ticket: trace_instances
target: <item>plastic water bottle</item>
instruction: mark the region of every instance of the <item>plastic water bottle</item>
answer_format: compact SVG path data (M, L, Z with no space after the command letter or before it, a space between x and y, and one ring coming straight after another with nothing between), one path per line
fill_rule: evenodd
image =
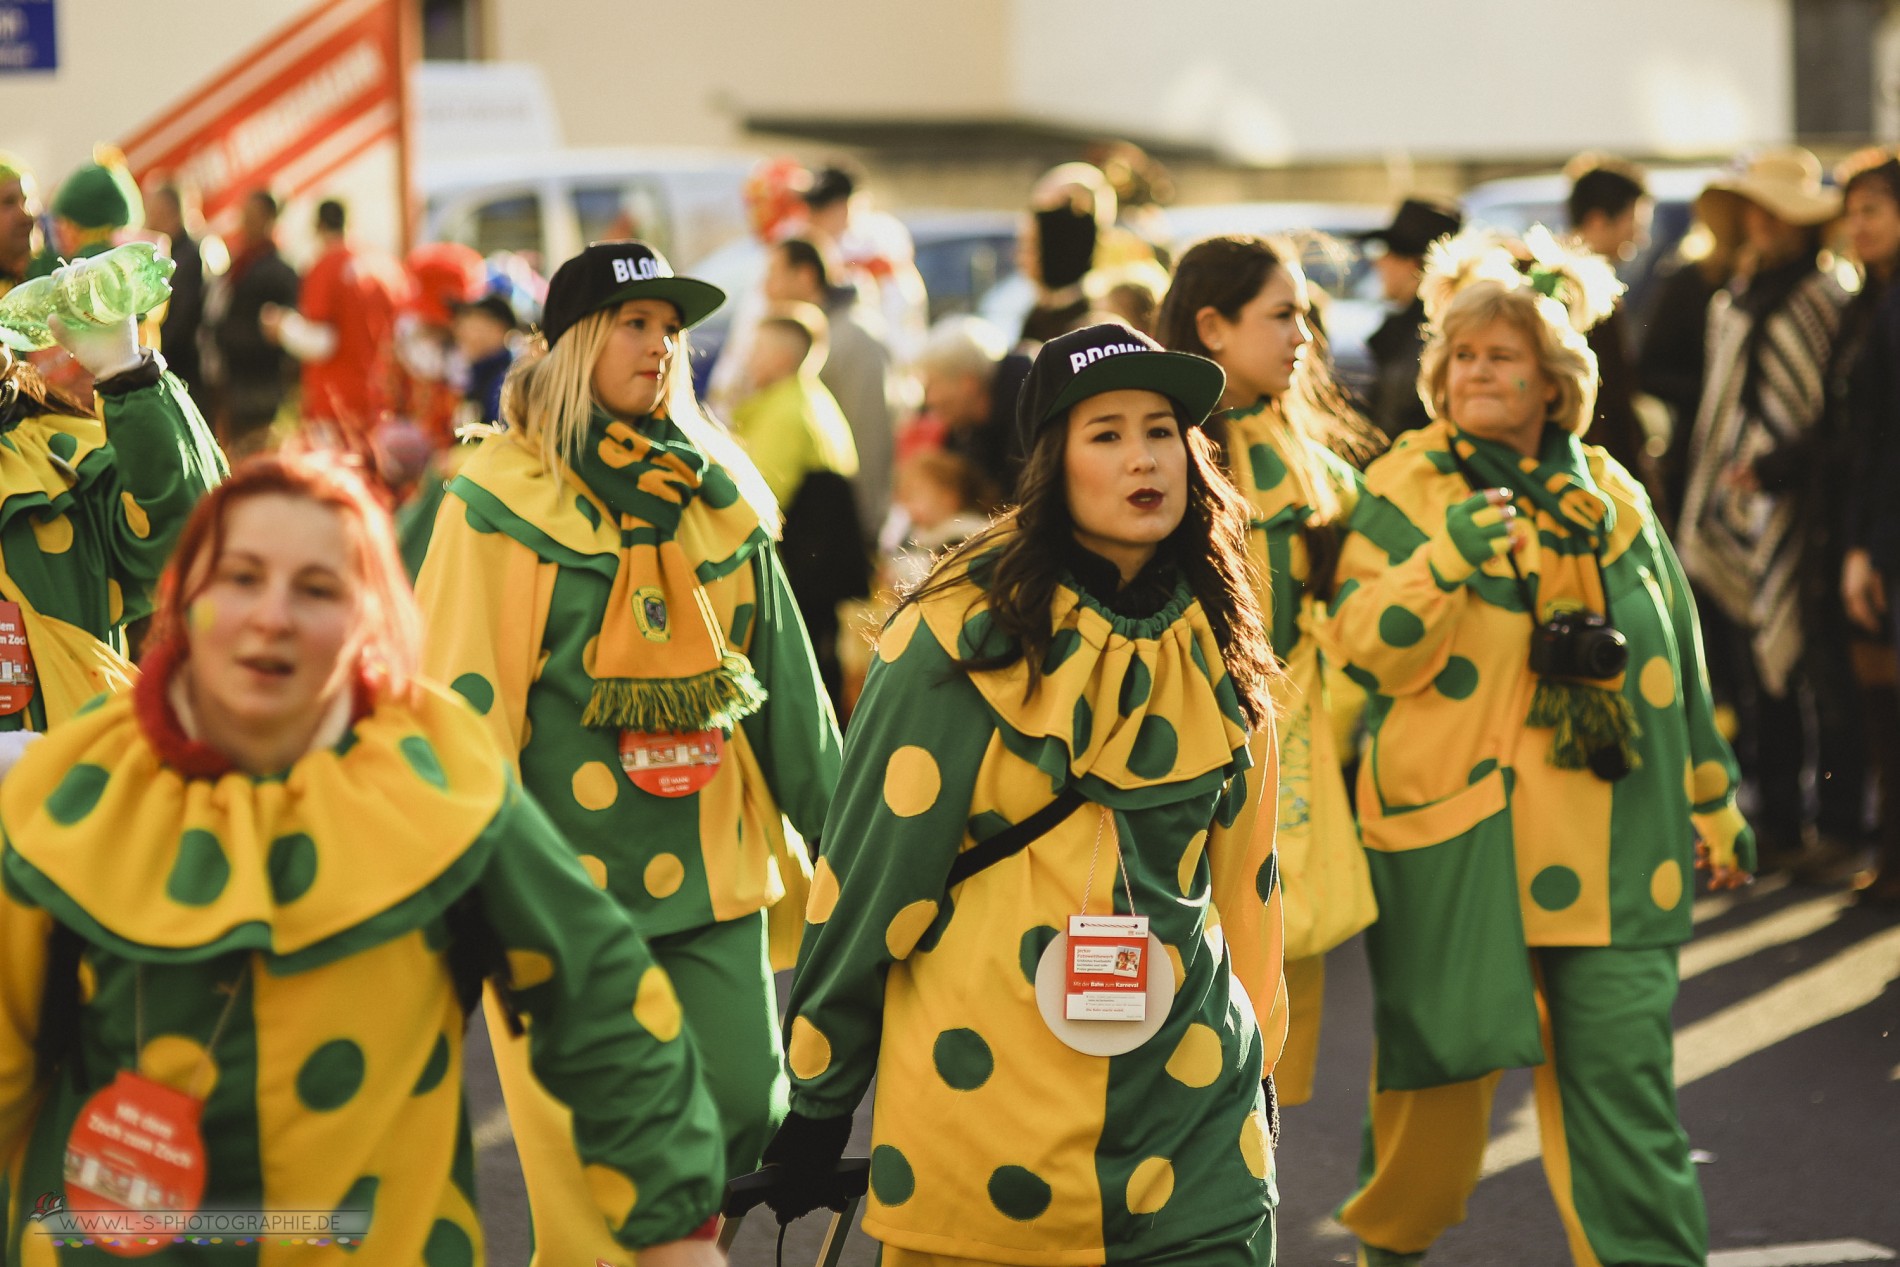
M170 296L175 262L159 254L154 243L131 242L63 266L50 275L24 283L0 297L0 339L19 350L29 351L50 346L56 341L47 321L55 314L68 324L110 325L156 308Z

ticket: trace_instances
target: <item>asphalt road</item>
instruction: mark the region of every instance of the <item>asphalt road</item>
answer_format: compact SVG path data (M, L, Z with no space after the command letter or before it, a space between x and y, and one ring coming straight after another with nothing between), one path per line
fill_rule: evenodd
M1766 880L1741 895L1706 897L1697 902L1697 938L1683 951L1677 1063L1682 1115L1697 1150L1712 1229L1711 1267L1801 1267L1895 1260L1900 1250L1900 915L1853 906L1844 889L1801 888ZM1329 1213L1353 1188L1370 1049L1369 988L1363 957L1355 942L1330 957L1318 1088L1313 1102L1286 1112L1279 1159L1279 1262L1289 1267L1352 1262L1352 1241ZM1443 1236L1429 1260L1443 1267L1561 1267L1570 1261L1540 1166L1528 1073L1508 1073L1498 1098L1486 1170L1463 1223ZM527 1263L527 1221L518 1170L484 1046L471 1042L470 1097L481 1161L480 1185L490 1262L498 1267ZM776 1229L768 1212L758 1212L742 1230L731 1261L745 1267L773 1264ZM800 1267L815 1260L823 1220L814 1218L790 1230L783 1261ZM856 1234L841 1262L866 1267L876 1262L875 1244ZM868 1111L860 1112L853 1152L868 1147Z

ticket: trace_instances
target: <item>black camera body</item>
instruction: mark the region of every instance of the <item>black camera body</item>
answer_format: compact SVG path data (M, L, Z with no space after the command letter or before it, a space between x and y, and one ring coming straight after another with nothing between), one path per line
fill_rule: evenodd
M1626 638L1601 615L1583 610L1557 612L1533 630L1530 652L1530 668L1540 676L1556 679L1602 680L1620 674L1628 664L1629 652Z

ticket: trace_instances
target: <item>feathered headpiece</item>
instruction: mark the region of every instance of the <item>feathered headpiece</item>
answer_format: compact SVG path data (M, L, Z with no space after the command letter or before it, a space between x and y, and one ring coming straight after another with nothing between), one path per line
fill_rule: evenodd
M1581 246L1560 241L1543 225L1535 225L1518 241L1483 229L1470 229L1435 244L1427 255L1420 293L1428 321L1436 325L1457 294L1479 281L1489 281L1507 288L1528 287L1553 306L1546 316L1585 334L1610 314L1624 287L1605 260Z

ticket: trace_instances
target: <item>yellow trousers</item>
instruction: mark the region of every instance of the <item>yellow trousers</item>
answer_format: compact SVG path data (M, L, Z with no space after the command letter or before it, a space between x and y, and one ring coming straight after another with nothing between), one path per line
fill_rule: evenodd
M1306 1103L1313 1095L1324 993L1325 964L1323 954L1285 961L1283 972L1288 1002L1288 1032L1278 1063L1274 1066L1273 1075L1278 1102L1283 1108Z

